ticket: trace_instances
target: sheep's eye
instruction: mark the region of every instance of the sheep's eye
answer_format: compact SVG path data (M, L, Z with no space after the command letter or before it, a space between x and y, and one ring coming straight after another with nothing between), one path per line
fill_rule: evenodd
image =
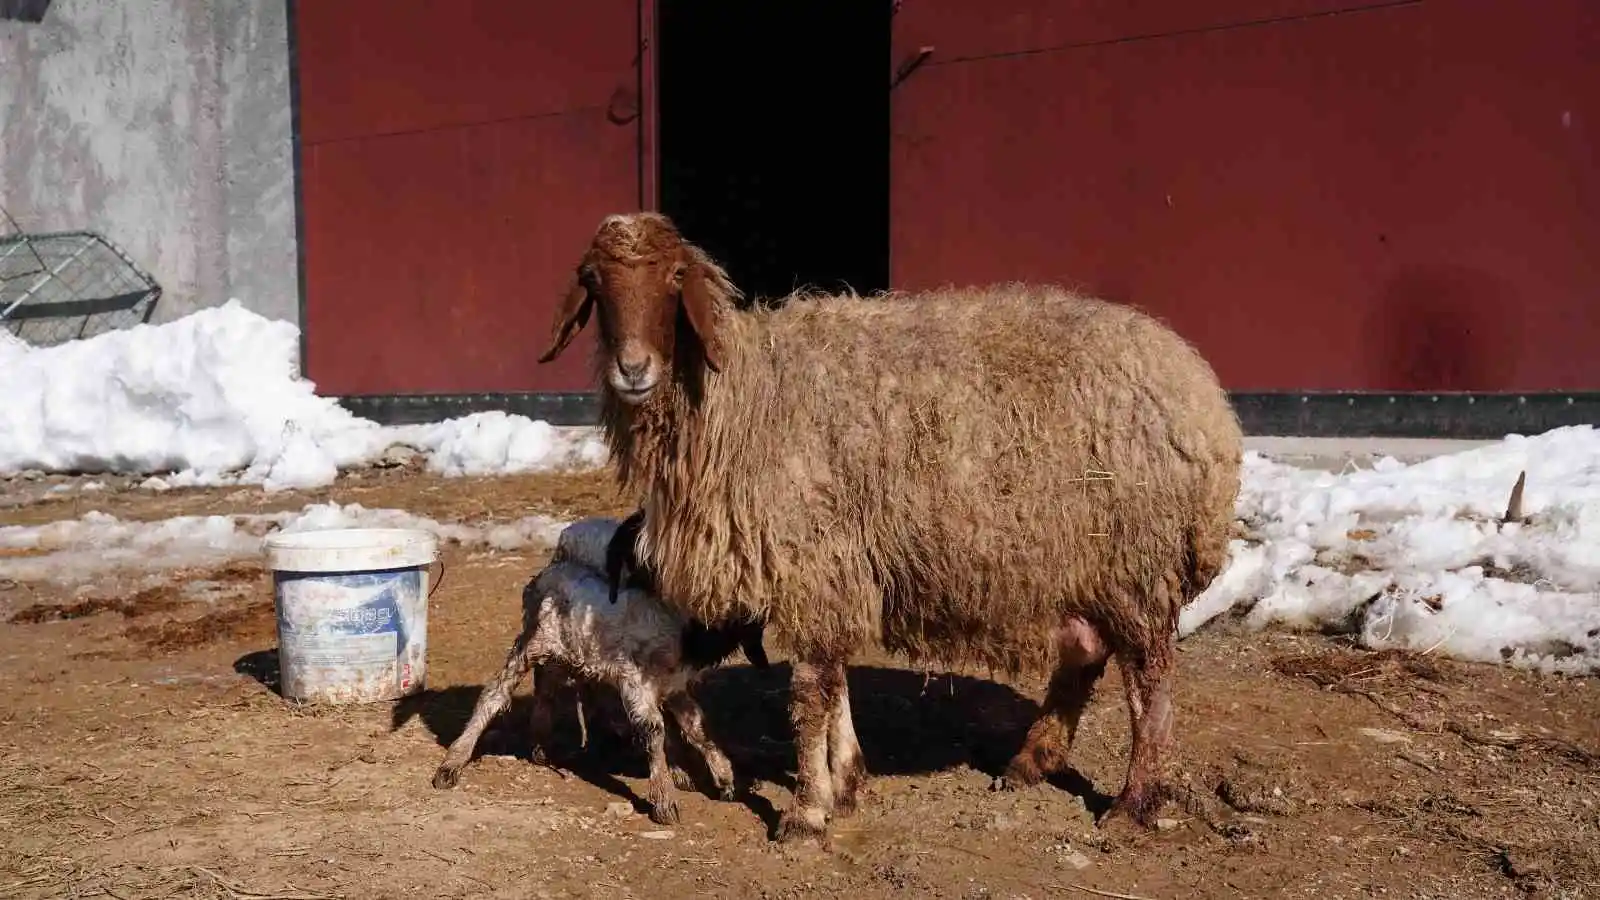
M673 267L669 276L674 284L682 284L685 273L685 268L682 264Z

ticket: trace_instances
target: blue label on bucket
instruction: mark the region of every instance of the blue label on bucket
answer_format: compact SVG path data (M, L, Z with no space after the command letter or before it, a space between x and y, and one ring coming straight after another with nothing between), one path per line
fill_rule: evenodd
M408 642L408 632L399 597L401 591L411 596L421 592L421 572L413 570L399 572L367 573L320 573L302 576L284 574L280 578L284 583L310 577L323 584L339 588L346 598L352 599L363 589L377 588L375 593L350 605L324 609L315 624L308 630L340 635L365 635L396 631L398 645L403 648ZM280 627L287 631L297 631L296 623L286 617L284 608L280 607L278 614Z

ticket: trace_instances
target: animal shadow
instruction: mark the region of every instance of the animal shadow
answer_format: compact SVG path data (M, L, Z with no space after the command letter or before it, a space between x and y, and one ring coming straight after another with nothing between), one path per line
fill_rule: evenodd
M556 692L551 712L552 732L546 744L544 765L564 777L573 776L631 803L638 814L647 814L650 806L618 777L648 778L648 759L629 729L618 692L605 685L591 685L582 693L582 723L578 711L579 694L569 685ZM393 703L390 730L397 730L418 718L443 749L460 737L482 692L482 686L455 686L442 689L425 689ZM532 697L518 694L484 732L474 748L469 767L485 755L511 756L532 763L529 723L533 706Z
M964 766L998 777L1021 745L1026 732L1040 712L1039 704L1010 686L991 680L956 674L929 675L900 668L861 665L848 668L848 682L853 722L870 775L910 776L936 773ZM790 666L776 663L766 672L728 668L709 672L695 692L707 711L707 729L742 773L792 788L795 763L788 709ZM1051 784L1082 799L1088 809L1097 813L1110 807L1113 798L1097 791L1088 777L1071 767L1051 778Z
M997 777L1019 747L1040 706L1006 684L960 675L933 676L895 668L852 666L849 671L852 718L871 775L919 775L966 766ZM779 815L770 802L748 788L761 780L792 791L795 762L788 706L791 668L787 663L775 662L765 672L746 665L724 666L707 673L693 691L705 711L707 731L728 756L739 778L739 800L773 828ZM648 776L647 757L635 741L615 690L596 684L583 696L588 745L581 746L574 694L562 692L553 710L554 728L547 754L553 766L632 803L640 814L648 807L619 777L642 779ZM395 703L391 727L398 729L417 717L442 747L446 747L462 733L482 690L479 686L425 690ZM527 735L532 700L518 695L479 740L473 759L488 753L530 759ZM1051 779L1056 786L1081 798L1092 811L1107 808L1112 801L1074 768ZM696 760L690 773L702 777L704 767Z

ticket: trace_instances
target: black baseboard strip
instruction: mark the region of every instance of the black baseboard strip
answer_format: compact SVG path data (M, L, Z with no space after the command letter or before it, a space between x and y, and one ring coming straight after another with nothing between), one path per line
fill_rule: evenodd
M1600 392L1570 393L1237 393L1231 397L1247 434L1259 436L1499 439L1512 433L1530 435L1569 425L1600 424Z
M356 415L387 425L431 423L479 412L502 411L561 426L592 425L598 423L599 405L597 393L493 393L437 395L366 395L336 397L337 402Z
M1262 436L1497 439L1511 433L1532 434L1567 425L1600 424L1600 392L1572 393L1237 393L1231 396L1247 435ZM598 421L598 397L591 392L563 393L493 393L450 395L373 395L338 397L337 401L356 415L386 424L432 423L477 412L496 410L549 421L553 425L592 425Z

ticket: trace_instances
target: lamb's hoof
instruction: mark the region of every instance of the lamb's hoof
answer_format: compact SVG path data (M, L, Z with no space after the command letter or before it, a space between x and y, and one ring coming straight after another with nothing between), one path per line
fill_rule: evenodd
M674 786L677 790L686 791L695 791L698 787L694 780L686 771L681 768L675 766L670 768L670 776Z
M437 789L447 789L455 787L459 783L460 769L456 767L446 766L439 766L432 778L432 786Z
M737 786L730 781L717 786L717 795L719 800L723 802L730 802L736 799L738 792Z
M790 809L781 816L776 837L779 844L792 844L813 843L819 846L824 846L826 838L826 826L823 813L819 810L800 810Z
M649 818L656 824L667 826L677 825L680 817L678 807L673 799L662 802L650 804Z

